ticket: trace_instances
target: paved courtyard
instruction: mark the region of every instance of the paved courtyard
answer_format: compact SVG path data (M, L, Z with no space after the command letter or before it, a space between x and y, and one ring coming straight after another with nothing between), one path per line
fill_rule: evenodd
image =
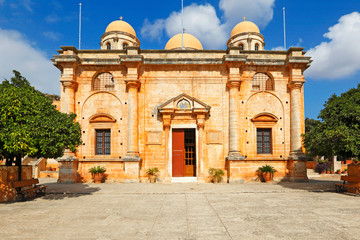
M275 183L267 184L261 183L239 184L94 184L77 184L61 185L47 179L40 179L48 185L48 195L31 201L5 204L0 204L0 239L165 239L360 239L360 198L344 194L338 194L333 191L334 182L339 180L339 176L331 178L314 178L308 183Z

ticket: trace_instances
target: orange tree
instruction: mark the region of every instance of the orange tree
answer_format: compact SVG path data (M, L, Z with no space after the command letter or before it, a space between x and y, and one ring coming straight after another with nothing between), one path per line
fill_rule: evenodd
M305 147L308 153L314 156L323 156L328 157L335 156L352 157L356 159L360 158L360 84L355 88L353 88L338 96L334 94L328 99L320 113L319 116L320 121L306 119L307 130L303 138Z
M20 73L14 70L14 75L9 82L7 79L0 84L0 157L6 159L6 165L12 165L14 161L17 166L21 166L21 158L27 155L35 157L57 158L62 156L65 149L69 149L74 152L79 144L81 144L81 129L79 123L74 122L75 114L69 114L61 113L52 105L52 101L42 93L36 90L29 83Z

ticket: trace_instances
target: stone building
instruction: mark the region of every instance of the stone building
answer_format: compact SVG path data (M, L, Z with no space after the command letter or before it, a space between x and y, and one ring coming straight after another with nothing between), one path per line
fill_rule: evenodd
M190 34L176 35L168 41L164 50L146 50L140 48L140 42L133 28L123 20L111 22L102 36L99 50L79 50L74 47L62 47L52 61L61 72L61 111L77 113L76 121L81 124L83 144L79 148L75 155L67 152L60 162L59 182L84 181L91 181L91 176L88 171L90 167L100 165L106 167L107 181L130 182L147 181L146 170L155 167L160 169L159 181L167 182L186 181L209 182L208 168L222 168L225 172L225 182L245 182L257 179L257 167L268 164L276 168L275 180L307 180L305 162L302 146L301 135L304 131L304 122L303 73L311 63L310 57L304 56L303 48L293 47L285 51L272 51L264 50L264 38L255 24L246 20L235 26L228 41L226 50L204 50L200 41Z

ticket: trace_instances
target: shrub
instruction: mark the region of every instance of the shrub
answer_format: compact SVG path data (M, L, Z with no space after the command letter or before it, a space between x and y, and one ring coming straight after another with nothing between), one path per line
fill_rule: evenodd
M105 167L97 166L95 167L93 167L89 169L89 172L92 174L100 173L104 173L106 171Z
M154 168L150 168L145 172L149 175L156 175L160 172L158 168L156 167Z
M271 173L277 172L277 170L273 167L271 165L267 165L267 164L263 166L258 168L258 171L262 172L266 172Z

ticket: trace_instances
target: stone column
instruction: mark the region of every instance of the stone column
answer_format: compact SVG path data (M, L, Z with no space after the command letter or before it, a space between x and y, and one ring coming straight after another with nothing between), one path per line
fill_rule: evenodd
M125 173L124 182L140 182L140 163L141 159L139 155L139 140L138 135L139 137L138 114L138 90L140 86L140 82L137 80L130 80L126 81L127 85L128 93L128 106L127 129L127 153L125 157L120 160L124 163L124 167Z
M128 107L127 130L127 153L124 159L124 161L140 161L139 153L138 124L138 89L140 85L137 81L130 81L132 82L127 82L128 94Z
M65 80L66 81L61 81L63 89L63 91L61 99L61 112L68 113L75 113L75 90L77 85L75 81L71 81Z
M164 170L165 168L164 176L164 180L165 182L169 181L169 182L171 181L169 171L170 154L169 153L170 149L169 148L169 137L170 137L169 133L171 125L171 115L164 115L163 118L163 125L165 132L165 155Z
M239 107L239 94L240 82L238 81L229 81L227 85L227 86L229 90L229 153L227 159L230 160L245 160L244 156L240 153L240 122L238 109Z
M304 80L302 77L296 77L292 76L292 80L289 85L290 91L290 128L290 154L288 163L289 175L289 179L292 181L308 181L306 165L306 158L302 150L302 140L301 136L302 132L302 123L304 122L303 113L304 111L302 103L302 93L301 91L303 86Z
M75 113L75 93L77 85L73 78L73 69L69 69L63 71L68 74L63 74L60 79L62 85L61 102L60 111L66 113ZM74 153L67 149L64 152L63 157L56 159L59 163L59 176L57 181L60 183L74 183L78 181L78 176L77 172L78 166L78 160Z
M295 159L300 158L298 157L303 157L304 155L302 151L302 141L301 136L302 132L301 127L302 121L304 121L304 119L302 119L303 114L300 112L303 111L302 106L301 90L303 85L303 81L300 82L291 82L289 85L291 98L290 103L290 108L291 106L290 113L290 156Z
M199 164L198 169L197 176L200 181L204 181L204 157L205 139L204 131L205 119L205 114L198 114L197 117L197 124L199 137L197 138L199 139L198 144L198 149L199 149L198 153L199 157L198 155L199 162L197 163Z

